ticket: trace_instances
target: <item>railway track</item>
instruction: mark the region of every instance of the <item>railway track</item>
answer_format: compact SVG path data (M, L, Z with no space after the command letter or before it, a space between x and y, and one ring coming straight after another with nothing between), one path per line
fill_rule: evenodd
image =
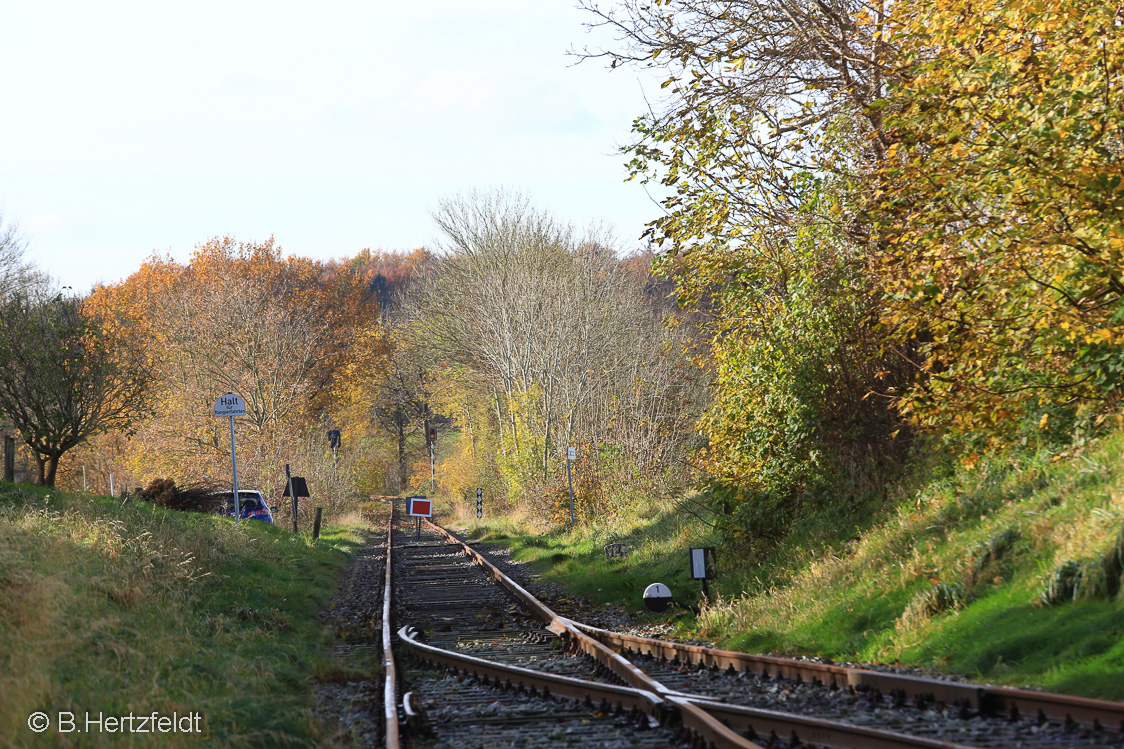
M541 619L491 579L433 526L426 526L418 539L412 529L394 533L395 608L400 650L412 656L407 700L413 746L497 747L528 746L687 747L691 745L676 738L678 727L662 727L643 710L646 697L616 684L619 680L607 669L579 655L568 653L560 635L544 628Z
M604 631L558 616L478 552L441 527L426 522L420 533L392 520L385 543L380 641L386 674L382 737L387 747L603 746L608 747L846 747L879 749L893 747L1035 747L1039 749L1124 746L1124 704L1030 691L972 685L819 663L738 653ZM393 683L395 651L410 658L402 688Z

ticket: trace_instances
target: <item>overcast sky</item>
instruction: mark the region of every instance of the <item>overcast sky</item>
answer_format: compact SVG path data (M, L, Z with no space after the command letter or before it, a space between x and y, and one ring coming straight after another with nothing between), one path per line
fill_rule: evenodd
M32 260L78 292L128 276L154 249L186 260L195 244L217 234L258 241L273 235L288 253L324 258L350 255L365 247L402 251L429 244L438 236L429 216L440 200L477 187L507 186L527 193L537 205L579 225L598 220L612 224L625 247L635 247L644 223L660 212L639 182L629 182L618 147L628 141L631 122L658 92L658 81L567 56L568 49L608 40L587 35L573 0L432 0L420 3L198 1L191 3L37 1L5 4L0 55L4 112L0 122L0 211L29 237Z

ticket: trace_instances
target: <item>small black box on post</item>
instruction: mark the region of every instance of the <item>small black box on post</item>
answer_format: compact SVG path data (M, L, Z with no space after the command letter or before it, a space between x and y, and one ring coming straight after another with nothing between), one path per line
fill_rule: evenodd
M716 555L714 547L690 548L690 569L692 579L701 580L704 596L709 597L708 580L716 579Z
M285 468L287 480L281 495L282 498L291 498L292 518L292 529L293 533L298 533L298 528L297 520L298 514L297 497L310 498L310 494L304 477L292 476L289 464L286 464Z
M310 496L305 477L293 476L291 478L293 489L293 496L300 498L310 498ZM286 498L290 496L287 482L281 497Z

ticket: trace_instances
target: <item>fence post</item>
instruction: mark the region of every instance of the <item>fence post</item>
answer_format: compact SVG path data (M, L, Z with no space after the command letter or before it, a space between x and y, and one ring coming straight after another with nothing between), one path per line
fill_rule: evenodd
M290 464L285 464L285 470L287 485L287 490L291 501L292 515L292 531L295 535L298 531L298 507L297 498L294 491L292 477L290 468Z
M314 540L318 539L320 533L322 514L322 508L318 507L315 510L313 532L312 538Z

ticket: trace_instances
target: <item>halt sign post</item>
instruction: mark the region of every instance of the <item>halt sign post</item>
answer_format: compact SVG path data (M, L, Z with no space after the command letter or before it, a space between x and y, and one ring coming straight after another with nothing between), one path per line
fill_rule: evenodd
M416 540L420 541L420 526L422 517L432 517L432 500L424 496L407 497L408 503L408 514L416 518Z
M229 417L230 438L232 457L232 484L235 508L236 522L239 526L241 518L234 431L234 417L246 415L246 406L244 401L238 396L228 392L217 400L214 406L214 416L219 417Z

